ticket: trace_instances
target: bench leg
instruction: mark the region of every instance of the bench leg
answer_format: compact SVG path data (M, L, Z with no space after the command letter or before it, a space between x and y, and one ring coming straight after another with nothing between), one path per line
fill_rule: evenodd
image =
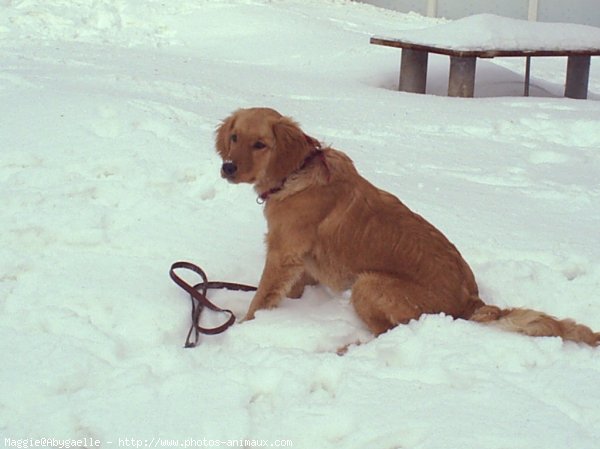
M428 58L428 52L424 51L418 51L410 49L402 49L401 56L400 78L399 83L399 90L408 92L425 94L426 89L427 70Z
M476 66L476 57L462 57L450 56L450 68L448 88L448 96L461 97L473 97L474 93L474 86Z
M565 97L577 99L587 99L590 64L590 56L586 55L580 56L572 55L568 57L565 91Z
M527 56L526 59L525 73L524 88L524 96L528 97L530 93L530 85L531 63L531 56Z

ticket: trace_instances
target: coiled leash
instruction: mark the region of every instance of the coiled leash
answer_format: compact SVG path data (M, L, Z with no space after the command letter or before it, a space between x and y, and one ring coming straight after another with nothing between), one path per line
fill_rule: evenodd
M169 273L172 280L183 289L189 293L192 305L191 316L191 325L187 335L184 348L192 348L197 346L200 334L213 335L221 333L227 330L235 322L236 318L232 311L228 309L223 309L217 306L208 299L207 294L208 289L224 289L236 291L257 291L256 287L243 284L218 281L209 281L204 271L198 266L190 262L180 261L172 264ZM213 328L208 328L200 326L200 319L203 308L206 307L213 311L226 313L230 316L225 323ZM202 282L191 286L174 272L178 269L185 269L193 271L202 278ZM194 337L192 342L192 333Z

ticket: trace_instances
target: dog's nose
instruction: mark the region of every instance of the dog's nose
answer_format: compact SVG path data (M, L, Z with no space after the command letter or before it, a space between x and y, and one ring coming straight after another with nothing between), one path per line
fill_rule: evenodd
M224 175L229 177L233 176L236 172L237 170L237 166L234 162L230 161L227 161L223 163L222 167L222 171Z

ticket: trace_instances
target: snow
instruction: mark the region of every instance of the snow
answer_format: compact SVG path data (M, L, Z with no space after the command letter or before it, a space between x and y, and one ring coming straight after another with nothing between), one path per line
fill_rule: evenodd
M290 441L295 448L359 448L594 449L600 439L600 351L553 338L529 338L442 316L428 316L373 339L353 311L346 294L337 295L321 287L309 288L301 300L285 300L279 309L259 313L254 321L235 325L223 335L203 338L197 349L182 348L189 321L189 299L167 276L174 260L192 260L204 267L210 278L256 284L262 270L264 218L250 186L231 186L219 177L220 162L213 149L214 130L220 120L239 107L267 105L296 118L308 133L350 154L362 174L429 219L455 243L472 266L484 298L492 304L528 307L575 319L600 331L600 186L600 71L592 57L589 101L563 99L564 58L533 61L532 98L522 98L522 62L499 59L479 63L475 99L446 98L447 58L431 56L427 96L396 92L400 52L368 44L371 34L398 35L444 22L340 0L225 0L219 1L17 0L0 3L0 194L2 209L0 216L0 441L7 447L34 445L37 439L97 439L103 447L214 445ZM243 316L252 293L215 292L211 299ZM336 349L355 342L344 357L337 356Z
M545 51L562 50L595 51L600 53L600 28L578 24L562 23L534 22L504 17L492 14L477 14L450 22L439 24L422 29L413 29L404 31L392 37L408 43L466 51L502 50L507 51L516 50Z

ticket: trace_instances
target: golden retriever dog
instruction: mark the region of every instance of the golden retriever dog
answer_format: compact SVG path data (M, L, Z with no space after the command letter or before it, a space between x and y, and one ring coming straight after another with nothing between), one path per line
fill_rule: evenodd
M426 314L444 313L458 319L494 324L501 328L533 336L556 336L594 346L600 344L600 334L570 320L559 320L540 312L526 309L502 309L482 302L473 273L457 249L441 232L419 215L413 212L393 195L378 188L359 175L350 158L345 153L328 147L323 149L317 140L304 133L296 122L269 108L239 109L219 125L216 135L216 148L223 161L220 175L231 183L252 183L264 208L268 229L266 237L266 261L258 289L251 302L245 320L253 319L257 310L275 308L285 296L300 297L306 284L321 283L337 291L351 289L351 302L358 315L375 335Z

